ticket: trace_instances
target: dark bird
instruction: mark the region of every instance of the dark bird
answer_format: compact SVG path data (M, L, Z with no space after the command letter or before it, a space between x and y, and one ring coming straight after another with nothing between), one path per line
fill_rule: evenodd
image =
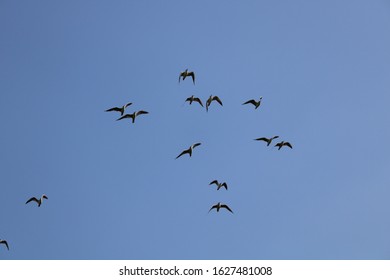
M263 97L260 97L259 101L257 101L253 99L249 100L242 104L243 105L247 104L251 104L255 106L255 109L257 109L260 105Z
M211 184L208 185L216 184L217 186L217 190L218 190L222 187L223 187L227 190L228 190L228 186L227 186L226 182L222 183L219 183L218 180L215 180L209 183Z
M270 138L263 137L255 139L253 140L259 141L263 141L267 142L267 146L269 146L271 143L273 139L279 138L279 136L274 136Z
M190 147L179 154L176 158L176 159L182 156L183 155L188 153L190 156L190 157L192 156L192 152L194 148L202 144L200 143L196 143L190 146Z
M212 206L209 211L209 212L213 209L215 208L215 210L216 208L218 213L220 209L221 208L225 208L232 213L234 212L225 204L221 204L220 202L218 203L217 204Z
M43 199L48 199L48 197L44 194L43 194L40 199L38 199L35 197L30 198L25 204L30 203L28 202L35 201L38 205L38 207L40 207L43 201Z
M191 106L192 102L197 102L203 107L202 101L197 97L193 97L195 96L193 94L192 96L187 98L185 101L186 102L188 101Z
M127 118L132 118L132 123L134 123L137 116L140 115L144 114L148 114L148 112L144 111L138 111L136 112L135 112L131 114L127 114L117 119L117 121L120 120Z
M187 76L193 77L192 78L194 85L195 83L195 76L194 72L188 72L188 69L186 69L186 70L180 73L179 78L179 84L180 82L181 77L183 81L184 81Z
M0 239L0 244L5 244L5 245L9 251L9 247L7 241L5 240Z
M124 113L126 108L131 105L132 105L132 103L128 103L126 104L121 107L114 107L106 110L106 112L116 111L121 113L121 115L122 117Z
M210 95L210 96L207 101L206 104L206 111L208 111L208 107L210 106L211 102L215 100L216 101L222 106L223 106L222 102L218 96L216 96Z
M279 150L284 146L290 147L291 149L293 148L291 144L288 142L282 141L278 143L275 145L275 147L278 146L278 150Z

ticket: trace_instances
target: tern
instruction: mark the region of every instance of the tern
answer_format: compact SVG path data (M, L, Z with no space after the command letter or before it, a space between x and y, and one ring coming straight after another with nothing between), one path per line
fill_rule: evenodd
M30 198L25 204L30 203L28 202L35 201L38 205L38 207L40 207L43 201L43 199L48 199L48 197L44 194L43 194L40 199L38 199L35 197Z
M202 144L200 143L196 143L192 145L187 149L181 152L176 158L176 159L182 156L183 155L188 153L190 156L190 157L192 156L192 152L194 148Z
M203 107L202 101L197 97L193 97L195 96L193 94L192 96L187 98L185 101L186 102L188 101L191 106L192 102L197 102Z
M120 120L127 118L132 118L132 123L134 123L137 116L143 114L148 114L148 112L144 111L140 110L142 111L138 111L131 114L127 114L117 119L117 121Z
M255 109L257 109L260 105L263 97L260 97L259 101L257 101L253 99L249 100L242 104L243 105L247 104L251 104L255 106Z
M208 107L210 106L211 102L215 100L216 101L222 106L223 106L222 102L218 96L216 96L210 95L210 96L207 101L206 104L206 111L208 111Z
M188 76L192 77L193 83L194 85L195 83L195 76L194 72L190 71L192 72L188 72L188 69L186 69L186 70L180 73L179 78L179 84L180 82L181 77L183 81L184 81L187 76Z
M259 141L263 141L267 142L267 146L269 146L274 139L279 138L279 136L274 136L270 138L263 137L255 139L253 140Z
M121 113L121 116L123 116L126 108L131 105L132 105L132 103L128 103L126 104L121 107L114 107L106 110L106 112L116 111Z
M225 204L221 204L220 202L214 205L210 208L209 213L212 209L216 208L217 212L219 212L220 208L225 208L232 213L234 212Z
M279 150L284 146L290 147L291 149L293 148L291 144L288 142L282 141L278 143L275 145L275 147L278 146L278 150Z
M0 239L0 244L5 244L5 245L9 251L9 248L8 244L6 240Z
M224 187L227 191L228 189L228 187L226 183L227 182L219 183L218 180L215 180L211 182L210 181L209 185L216 184L217 186L217 190L218 190L222 187Z

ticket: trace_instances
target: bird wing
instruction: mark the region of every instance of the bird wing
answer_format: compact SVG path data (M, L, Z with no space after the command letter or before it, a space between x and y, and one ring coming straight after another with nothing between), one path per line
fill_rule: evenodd
M33 197L29 199L25 204L30 203L28 202L34 201L38 203L39 203L39 200L35 197Z
M260 137L262 138L253 139L259 141L263 141L268 142L269 140L269 139L265 137Z
M190 72L186 75L189 76L191 76L194 84L195 84L195 76L194 72Z
M43 200L44 199L48 199L49 198L45 195L42 195Z
M203 107L202 101L198 98L194 98L193 100L197 102Z
M132 118L133 117L132 114L127 114L125 115L124 115L121 117L117 119L118 120L116 121L121 120L125 118Z
M193 148L197 147L198 146L202 144L200 143L195 143L197 144L193 144L192 147Z
M116 111L121 112L121 108L115 107L112 108L108 109L107 108L106 112Z
M137 116L143 114L148 114L148 112L146 111L141 111L143 110L139 111L136 113Z
M131 105L133 104L130 102L126 104L125 103L124 108L126 108Z
M225 187L226 191L228 188L228 187L225 181L221 186L222 188L222 186Z
M224 204L220 206L222 207L220 208L225 208L232 213L234 212L225 204Z
M193 97L189 97L184 101L187 102L187 101L191 102L192 98Z
M179 82L180 84L180 80L183 75L184 77L184 72L181 72L179 76Z
M223 106L222 102L218 96L214 96L213 99L214 100L215 100L222 106Z
M250 99L252 100L249 100L242 104L243 105L247 104L251 104L256 105L256 101L254 99Z
M5 245L9 251L9 247L8 244L6 240L2 240L1 239L0 244L3 243L1 244L5 244Z
M217 208L217 205L214 205L210 208L209 213L212 209Z
M208 184L210 185L214 184L218 185L218 181L216 180L213 181Z
M279 138L279 136L275 136L271 138L271 140Z
M292 146L289 142L285 142L283 145L290 147L292 150Z
M187 153L189 153L189 149L185 150L179 154L176 158L176 159Z

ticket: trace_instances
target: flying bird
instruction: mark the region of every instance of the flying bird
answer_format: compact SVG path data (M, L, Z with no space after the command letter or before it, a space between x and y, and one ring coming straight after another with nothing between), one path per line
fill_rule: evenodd
M257 109L260 105L263 97L260 97L259 101L257 101L253 99L249 100L242 104L243 105L247 104L251 104L255 106L255 109Z
M126 104L121 107L114 107L106 110L106 112L116 111L121 113L121 116L123 116L126 108L131 105L132 105L132 103L128 103Z
M209 185L216 184L217 186L217 190L218 190L222 187L224 187L227 191L228 189L228 187L226 183L227 182L219 183L218 180L215 180L211 182L210 181Z
M5 240L0 239L0 244L5 244L5 245L9 251L9 247L7 241Z
M267 142L267 146L269 146L274 139L279 138L279 136L274 136L270 138L263 137L255 139L253 140L259 141L263 141Z
M144 111L140 110L142 111L138 111L131 114L127 114L117 119L117 121L120 120L127 118L132 118L132 123L134 123L137 116L140 115L144 114L148 114L148 112Z
M278 146L278 150L279 150L284 146L290 147L291 149L293 148L291 144L288 142L282 141L278 143L275 145L275 147Z
M186 69L186 70L180 73L179 78L179 84L180 82L181 77L183 81L184 81L187 76L193 77L192 78L194 85L195 83L195 76L194 72L190 71L192 72L188 72L188 69Z
M191 106L192 102L197 102L203 107L202 101L197 97L193 97L195 96L193 94L192 96L187 98L185 101L186 102L188 101Z
M187 149L181 152L176 158L176 159L182 156L183 155L188 153L190 156L190 157L192 156L192 152L194 148L202 144L200 143L196 143L192 145Z
M38 199L35 197L30 198L25 204L30 203L28 202L35 201L38 205L38 207L40 207L43 201L43 199L48 199L48 197L44 194L43 194L40 199Z
M218 213L221 208L225 208L232 213L234 212L225 204L221 204L220 202L214 205L210 208L209 212L213 209L215 208L217 211Z
M208 111L208 107L210 106L211 102L215 100L216 101L222 106L223 106L222 102L218 96L216 96L210 95L210 96L207 101L206 104L206 111Z

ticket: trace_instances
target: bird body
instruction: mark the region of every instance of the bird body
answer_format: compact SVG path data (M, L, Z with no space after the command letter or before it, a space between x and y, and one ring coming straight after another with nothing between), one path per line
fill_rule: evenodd
M217 190L218 190L222 187L224 187L227 191L228 189L228 187L226 183L227 182L219 183L218 180L215 180L211 182L210 181L209 185L216 184L217 186Z
M216 209L217 211L218 213L221 208L225 208L226 209L232 213L234 212L225 204L221 204L220 202L214 205L210 208L209 213L212 209Z
M274 139L279 138L279 136L274 136L270 138L263 137L255 139L253 140L260 141L265 141L267 144L268 147Z
M148 114L148 112L144 111L140 110L142 111L137 111L131 114L127 114L117 119L117 121L120 120L127 118L131 118L132 119L132 123L134 123L137 116L143 114Z
M279 150L284 146L286 146L292 149L293 148L291 144L288 142L282 141L278 143L274 146L276 147L277 145L278 149Z
M37 197L32 197L24 204L27 204L32 201L35 201L38 205L38 207L40 207L43 201L43 199L48 199L48 197L44 194L43 194L40 199L35 198Z
M251 104L255 106L255 109L257 109L260 105L263 97L259 97L261 98L257 101L253 99L249 100L242 104L243 105L247 104Z
M132 105L132 103L128 103L126 104L121 107L114 107L106 110L106 112L117 111L121 113L121 116L123 116L126 108L131 105Z
M207 101L206 104L206 111L208 111L208 107L212 104L210 103L215 100L216 101L222 106L223 106L222 102L218 96L216 96L210 95L210 96Z
M184 82L185 78L189 76L192 77L193 83L194 85L195 83L195 76L194 72L191 71L190 73L188 70L187 68L186 70L180 73L179 78L179 84L181 79L181 77Z
M6 240L0 239L0 244L4 244L7 248L9 251L9 247L8 244Z
M202 144L200 143L196 143L192 145L187 149L181 152L176 158L176 159L182 156L183 155L188 153L190 156L190 157L192 156L192 152L194 148Z
M185 101L186 102L188 101L191 106L192 102L197 102L203 107L202 101L197 97L193 97L195 96L193 94L192 96L187 98Z

